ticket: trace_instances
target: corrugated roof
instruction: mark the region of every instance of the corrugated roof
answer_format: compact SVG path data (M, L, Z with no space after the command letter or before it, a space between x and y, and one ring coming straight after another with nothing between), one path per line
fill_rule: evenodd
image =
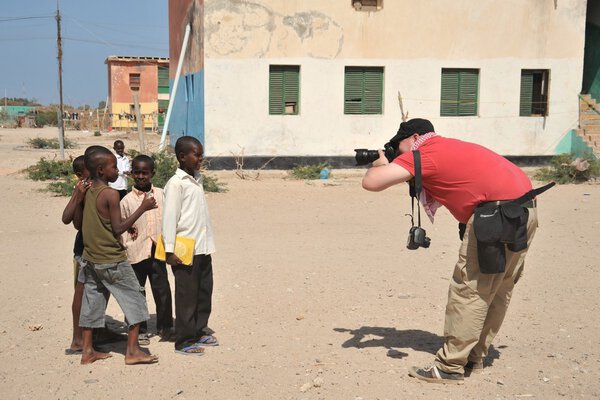
M131 62L147 62L166 63L170 62L168 57L161 57L139 56L122 56L114 55L112 56L108 56L104 63L112 61Z

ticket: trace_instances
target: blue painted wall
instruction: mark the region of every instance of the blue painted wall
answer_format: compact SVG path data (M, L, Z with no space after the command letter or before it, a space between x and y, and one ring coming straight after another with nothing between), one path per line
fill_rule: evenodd
M170 134L170 146L174 146L178 138L182 136L191 136L195 137L205 145L205 133L204 124L205 120L204 111L204 70L195 73L181 76L175 98L171 95L170 100L173 104L168 130ZM175 81L170 81L171 91ZM204 147L206 152L206 145Z
M594 154L592 148L577 134L575 130L570 130L563 138L554 150L556 155L568 153L576 157L583 157L588 156Z

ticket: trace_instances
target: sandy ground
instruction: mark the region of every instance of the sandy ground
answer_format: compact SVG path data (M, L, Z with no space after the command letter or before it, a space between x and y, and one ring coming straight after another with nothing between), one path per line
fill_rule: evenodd
M540 228L529 253L524 277L517 286L507 318L495 342L483 374L467 377L465 385L452 387L423 383L407 376L410 366L429 364L442 341L443 319L448 284L459 246L455 221L445 209L439 212L435 224L424 223L432 242L431 248L409 251L405 247L410 205L405 186L370 194L359 187L363 170L334 171L330 181L297 181L286 179L283 171L262 171L259 181L241 180L232 171L212 173L228 186L228 192L208 195L218 250L213 259L215 281L214 308L210 323L222 345L208 350L204 357L185 357L174 354L172 344L153 337L148 349L161 357L158 365L127 367L123 362L124 344L104 346L113 352L113 358L86 366L79 365L80 357L63 355L71 336L72 262L73 228L59 222L66 199L39 191L45 184L28 180L17 171L54 152L22 148L28 138L38 136L54 137L55 129L37 130L0 130L0 202L3 211L0 227L0 253L2 257L0 280L0 397L4 399L137 398L178 399L529 399L600 399L600 298L598 294L600 266L600 185L565 185L546 192L539 202ZM67 132L81 147L67 152L79 156L88 144L112 144L118 134L95 137L89 132ZM112 299L106 312L111 320L124 321L120 307ZM125 136L126 146L136 147L136 135ZM159 136L150 136L151 145L155 147ZM154 319L154 304L150 296L149 306Z

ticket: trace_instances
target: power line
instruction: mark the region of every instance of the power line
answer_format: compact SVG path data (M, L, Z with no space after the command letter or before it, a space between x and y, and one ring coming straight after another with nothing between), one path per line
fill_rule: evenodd
M56 16L52 15L47 15L45 16L32 16L20 17L16 17L6 18L0 19L0 22L9 22L23 20L36 19L53 18Z
M141 45L134 43L114 43L108 42L101 40L81 39L77 38L65 37L63 35L63 39L66 40L77 42L100 44L107 46L113 46L130 47L147 49L154 50L164 51L168 51L168 49Z

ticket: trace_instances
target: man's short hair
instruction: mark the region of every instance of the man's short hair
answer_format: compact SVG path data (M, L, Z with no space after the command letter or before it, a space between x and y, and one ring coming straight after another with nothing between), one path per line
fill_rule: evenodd
M97 167L103 163L107 156L114 156L112 152L106 148L98 145L98 148L93 150L88 153L86 148L86 153L84 157L85 166L88 171L93 178L97 177Z
M84 157L83 155L80 155L73 160L72 165L73 172L76 174L79 173L83 173L86 168L85 166Z
M124 142L121 140L115 140L113 144L113 147L117 145L118 144L123 145L124 147Z
M147 163L150 167L151 171L154 171L155 167L155 163L153 159L149 156L141 154L133 158L132 162L132 166L137 163Z
M98 145L92 145L88 147L87 147L84 153L84 156L86 156L97 150L105 149L108 150L106 147Z
M197 145L202 146L202 144L199 140L194 137L190 136L182 136L176 141L175 148L175 155L178 156L182 151L185 155L185 153L189 152L192 146L192 145L196 144Z

